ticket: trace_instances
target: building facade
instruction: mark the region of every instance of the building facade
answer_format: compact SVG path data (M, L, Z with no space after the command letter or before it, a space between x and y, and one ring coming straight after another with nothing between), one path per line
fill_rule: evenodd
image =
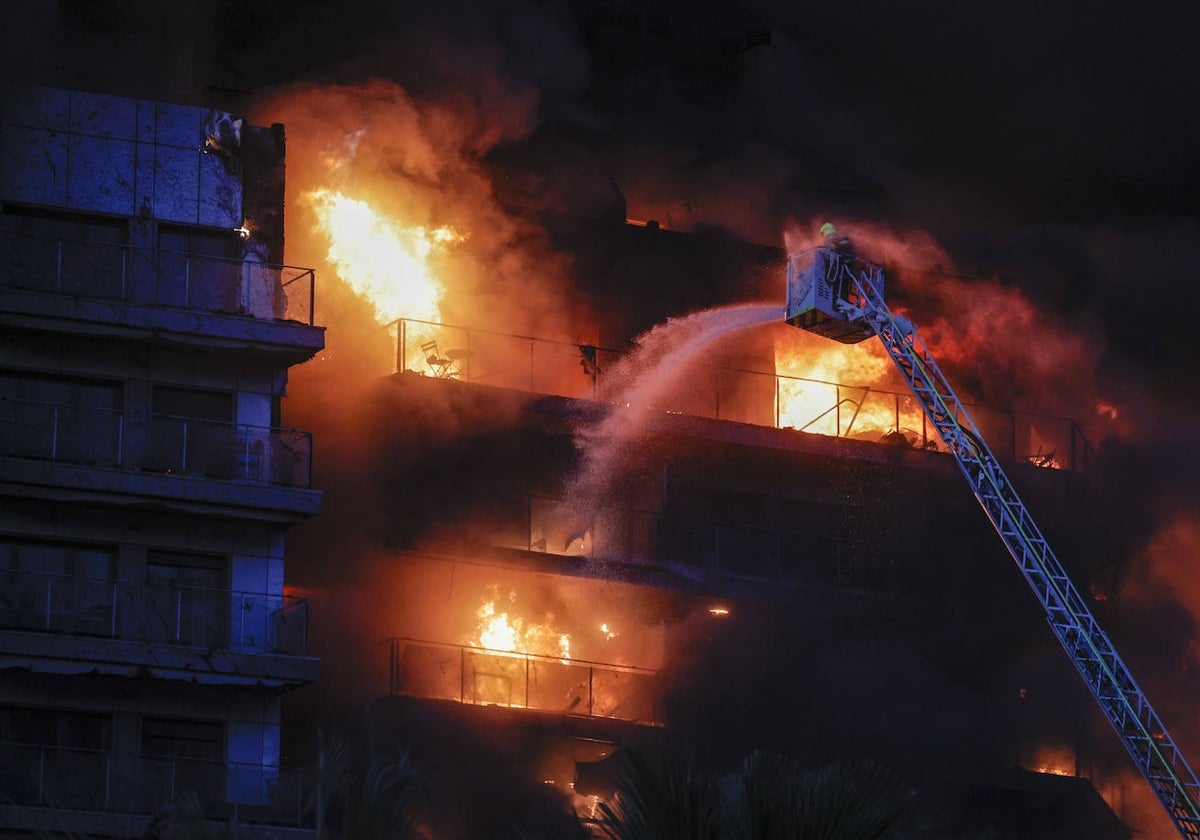
M228 114L199 108L51 88L8 91L0 133L0 324L0 576L0 833L138 835L154 814L189 804L206 818L299 827L299 779L280 763L280 696L317 678L317 660L307 654L307 604L285 589L284 533L319 510L321 497L311 484L311 435L278 427L289 369L323 348L323 329L313 324L313 272L283 266L283 126L256 127Z
M323 650L340 651L324 693L369 704L370 740L409 750L439 770L453 800L470 802L470 831L519 824L531 798L558 797L596 827L599 802L612 800L611 762L623 746L684 744L705 765L730 770L760 747L794 757L809 766L856 758L879 760L923 792L906 817L929 837L962 837L1021 825L1024 837L1066 836L1088 824L1088 836L1129 836L1090 783L1118 802L1104 768L1118 747L948 453L908 415L902 396L831 387L812 417L836 407L860 419L819 434L778 426L780 382L741 367L756 342L740 340L722 376L698 367L641 405L612 404L615 356L554 344L523 346L528 367L509 363L520 355L497 336L446 328L438 347L472 349L427 360L403 347L397 356L407 369L379 382L355 403L356 443L322 468L330 515L303 527L312 536L296 560L320 604L313 631ZM1071 525L1087 489L1082 454L1071 468L1055 468L1039 455L1051 438L1067 464L1073 423L980 410L978 416L1029 501L1074 555L1087 543ZM354 562L333 581L317 569L318 560L347 538ZM869 402L886 398L890 427L862 429ZM1094 569L1072 568L1086 581Z

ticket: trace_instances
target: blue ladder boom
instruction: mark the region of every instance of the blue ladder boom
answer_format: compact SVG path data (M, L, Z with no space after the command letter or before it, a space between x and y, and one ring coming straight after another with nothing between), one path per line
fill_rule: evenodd
M789 263L788 323L795 323L803 316L812 321L811 307L802 301L804 283L827 283L845 293L835 296L834 309L816 313L822 321L844 318L847 325L877 335L962 471L981 506L1045 610L1050 626L1119 736L1137 766L1172 819L1182 837L1200 840L1200 782L1107 636L1059 562L987 444L909 320L893 314L883 298L883 268L862 260L844 260L817 248L819 269L807 277L792 273L796 254Z

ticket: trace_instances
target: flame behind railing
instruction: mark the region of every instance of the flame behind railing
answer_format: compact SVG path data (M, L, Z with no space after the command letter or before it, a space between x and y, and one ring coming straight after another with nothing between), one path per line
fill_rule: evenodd
M504 388L616 403L617 384L606 379L605 372L622 357L618 350L401 318L387 328L393 333L395 370ZM941 443L908 393L731 367L698 368L686 389L670 397L673 402L652 408L673 413L780 428L797 425L783 414L786 391L808 384L829 395L828 404L799 421L799 430L831 436L879 441L880 434L865 432L857 421L862 415L887 415L895 419L886 441L920 449L940 449ZM977 423L997 452L1010 459L1086 473L1094 467L1096 456L1081 428L1070 418L1002 410L969 404Z

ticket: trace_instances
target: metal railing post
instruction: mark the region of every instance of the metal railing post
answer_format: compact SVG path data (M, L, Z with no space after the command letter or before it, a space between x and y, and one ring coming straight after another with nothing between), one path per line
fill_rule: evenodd
M183 421L182 424L183 431L182 438L181 464L180 473L187 473L188 434L189 425L187 421Z

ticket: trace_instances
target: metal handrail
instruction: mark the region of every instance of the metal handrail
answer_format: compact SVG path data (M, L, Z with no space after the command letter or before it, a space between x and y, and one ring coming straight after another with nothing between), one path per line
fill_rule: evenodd
M179 806L187 795L195 795L204 819L224 818L235 811L242 822L303 827L312 820L304 807L311 774L308 770L277 765L219 761L5 742L0 742L0 787L5 802L21 806L54 808L59 810L144 815Z
M201 475L215 479L304 488L311 487L311 433L305 431L174 417L168 415L64 405L33 400L0 398L0 455L162 474Z
M555 656L495 650L470 645L460 645L402 637L389 638L389 693L450 700L468 705L499 706L574 716L611 718L652 725L660 724L658 670Z
M0 628L55 634L85 636L243 652L270 652L303 657L307 647L308 600L288 594L166 584L139 583L114 579L16 570L0 570Z
M164 308L314 324L315 270L307 268L154 249L135 248L128 245L3 232L0 237L0 287L11 289Z
M604 389L604 370L623 355L623 351L586 344L460 326L426 320L401 318L382 328L393 334L396 371L552 394L612 403ZM780 415L779 395L782 384L792 382L866 392L862 400L889 400L898 425L902 413L922 417L920 435L911 442L914 448L932 450L940 445L918 408L900 410L914 399L908 392L787 375L732 366L715 367L710 405L705 408L698 402L663 408L679 413L786 428ZM967 402L979 418L993 418L995 427L1009 429L1007 455L1014 461L1049 464L1040 452L1021 451L1017 425L1030 430L1040 425L1042 434L1059 442L1063 451L1053 461L1057 467L1086 474L1096 465L1096 454L1079 425L1071 418L1031 412L993 409ZM774 383L774 406L764 405L758 416L745 417L730 409L729 393L751 377L769 377ZM418 351L421 344L440 339L442 355L454 354L453 364L433 369ZM840 420L830 436L860 438L862 434L853 421L844 427ZM835 394L827 414L834 412L841 394Z

